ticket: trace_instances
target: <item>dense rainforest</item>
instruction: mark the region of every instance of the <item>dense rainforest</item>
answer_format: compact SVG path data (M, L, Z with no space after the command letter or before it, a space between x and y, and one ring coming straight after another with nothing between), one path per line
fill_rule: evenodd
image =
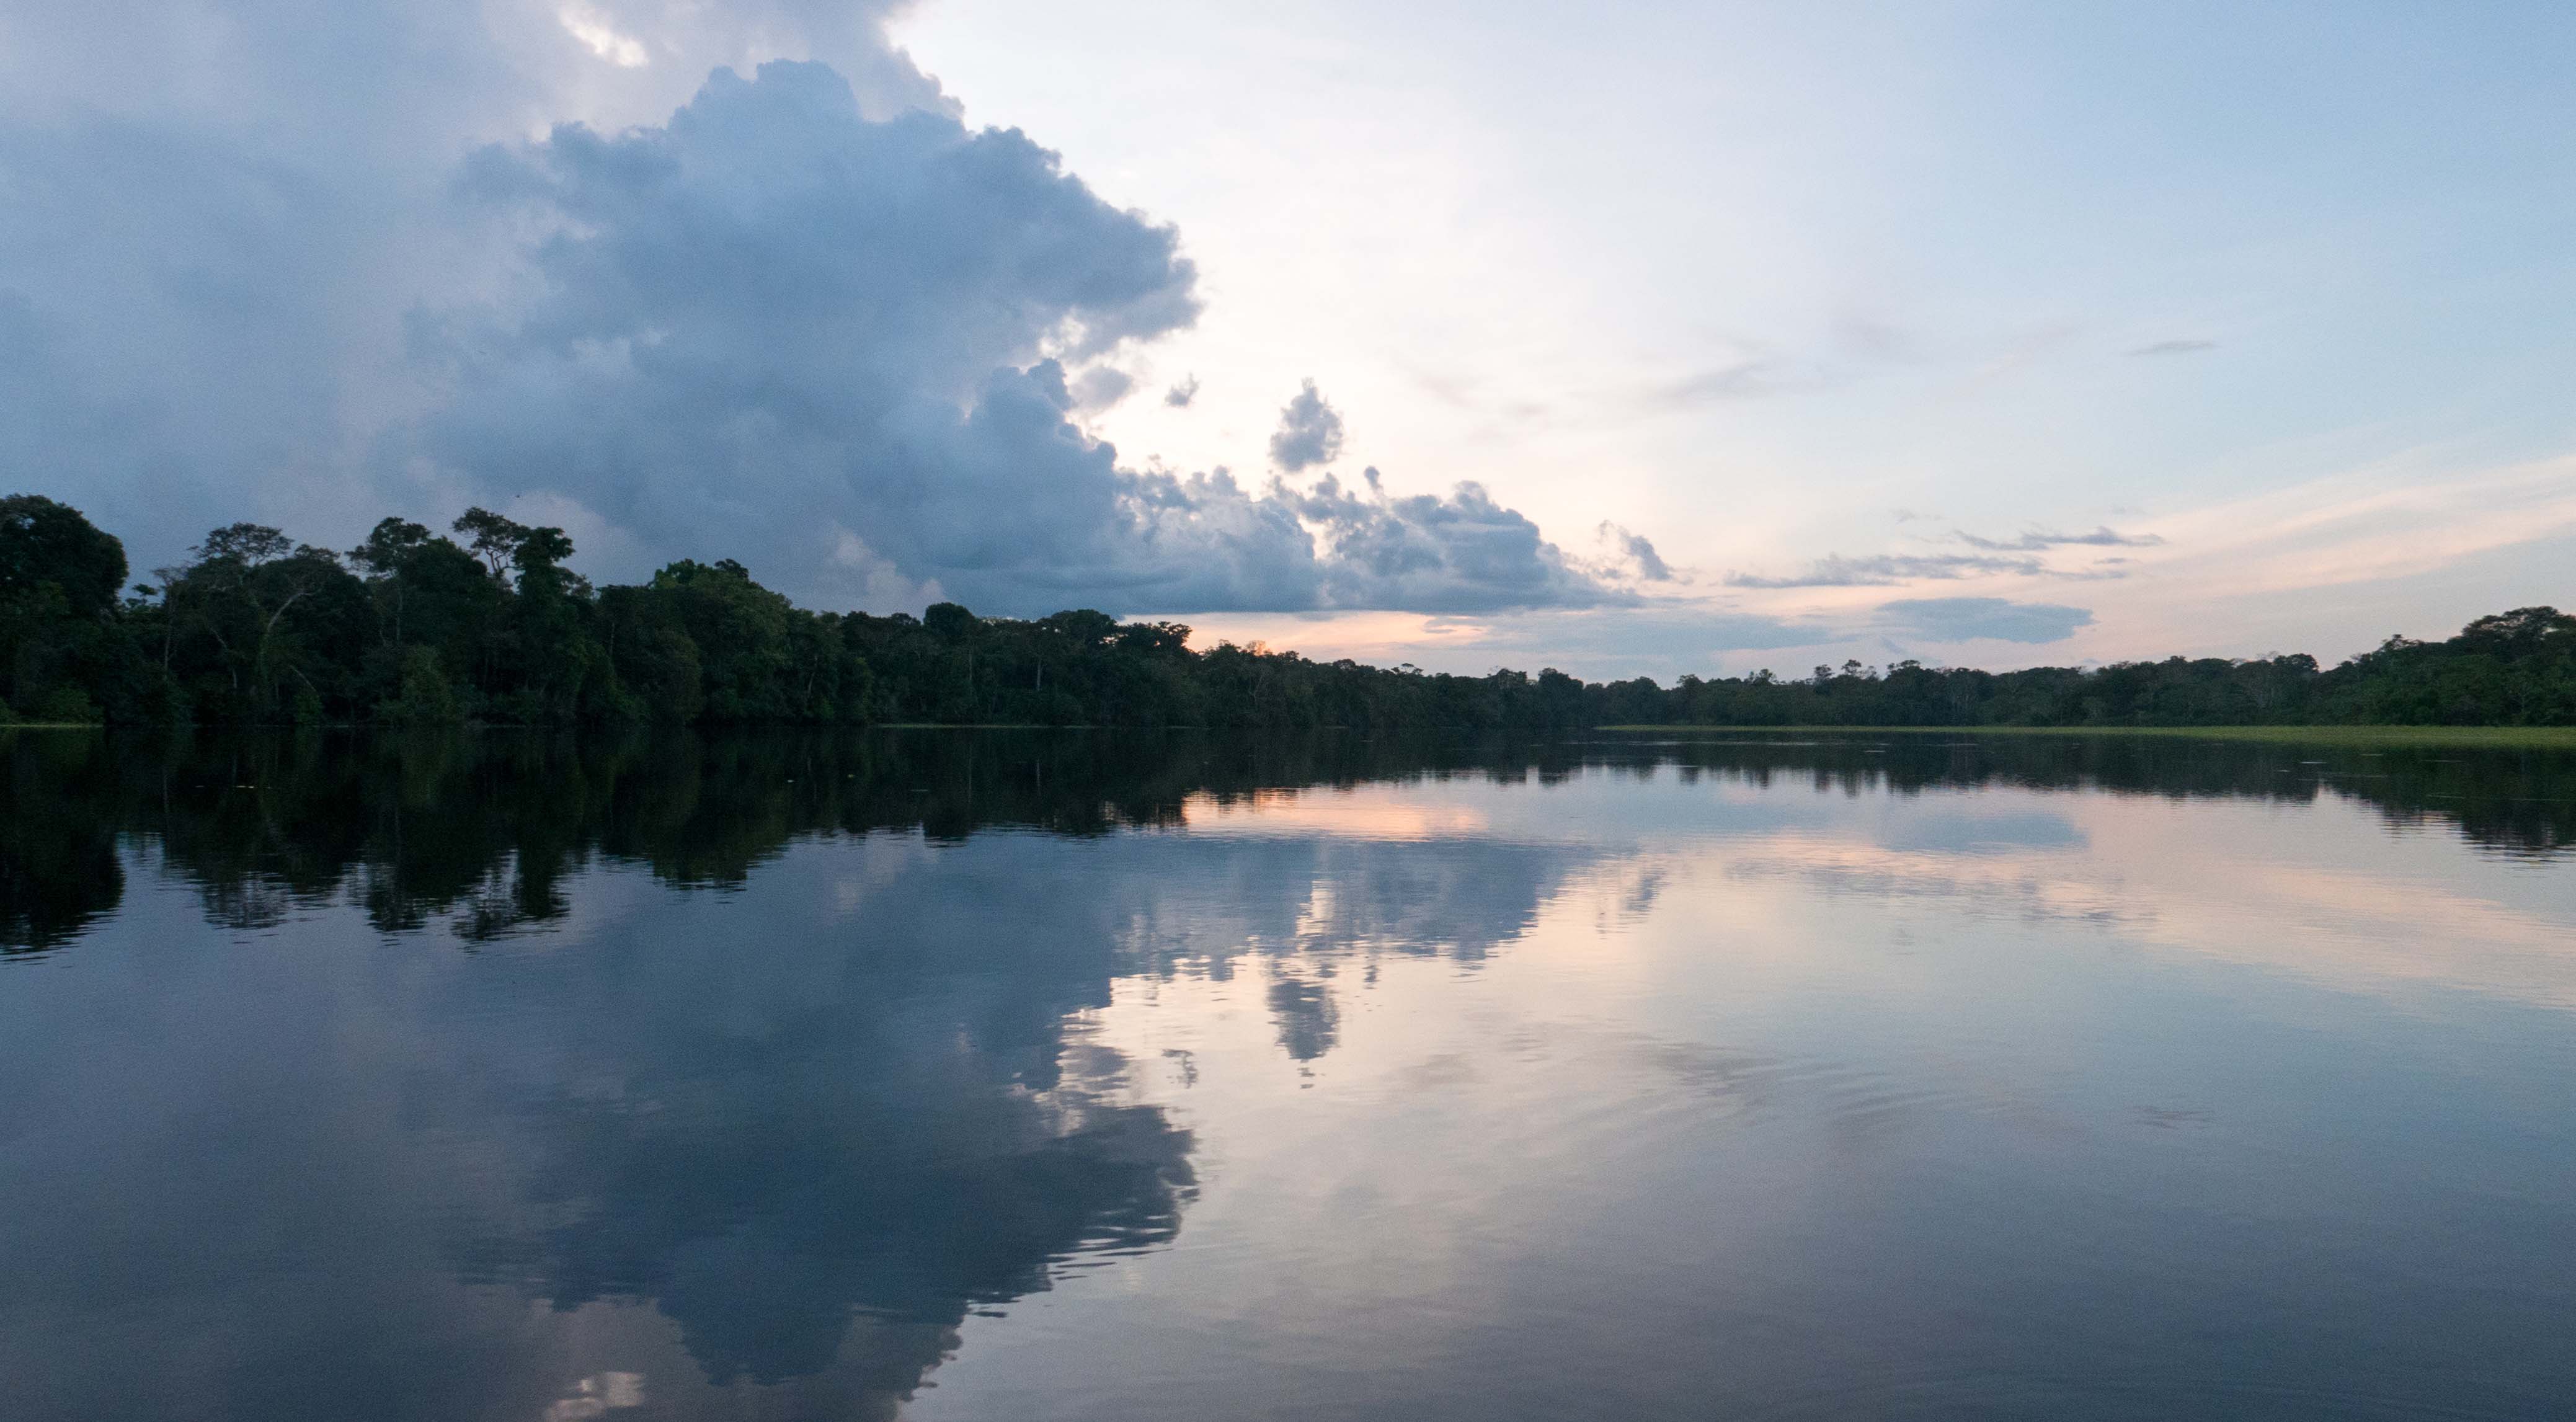
M1193 651L1185 626L1073 610L1031 620L980 617L953 602L891 617L801 610L732 561L671 563L643 584L597 587L564 566L574 547L566 534L474 508L444 533L391 517L345 553L296 542L275 528L241 522L210 532L186 562L131 584L123 545L72 508L38 495L0 497L0 721L241 724L666 722L712 724L995 723L1153 726L1550 728L1612 724L1905 725L2576 724L2576 617L2539 606L2484 617L2439 643L2397 637L2330 670L2303 654L2254 660L2184 659L2002 672L1849 662L1805 675L1587 683L1553 669L1469 677L1332 662L1229 644Z

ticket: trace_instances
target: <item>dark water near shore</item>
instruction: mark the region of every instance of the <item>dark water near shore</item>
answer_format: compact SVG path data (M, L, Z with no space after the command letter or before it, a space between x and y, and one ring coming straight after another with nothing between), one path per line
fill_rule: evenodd
M1070 733L885 733L610 740L503 734L142 743L69 732L0 737L0 1417L50 1419L1252 1418L2557 1417L2576 1405L2576 758L2564 753L2326 748L2132 739L1271 739Z

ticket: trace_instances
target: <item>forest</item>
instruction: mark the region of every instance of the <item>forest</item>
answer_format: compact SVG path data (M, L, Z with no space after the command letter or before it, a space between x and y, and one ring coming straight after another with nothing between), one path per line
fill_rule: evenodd
M990 724L1297 729L1423 727L1526 729L1679 724L1763 726L2576 725L2576 617L2539 605L2479 618L2445 641L2398 637L2329 669L2307 654L2255 659L2184 658L2003 672L1850 661L1804 674L1587 683L1554 669L1469 676L1375 667L1227 643L1193 650L1187 626L1071 610L1035 619L986 618L948 602L919 615L813 612L762 586L736 561L675 561L641 584L598 586L564 566L575 549L564 532L472 508L445 532L391 517L348 551L298 543L279 529L243 522L210 531L185 562L132 582L122 542L64 503L24 493L0 499L0 722L243 725L636 723L721 725Z

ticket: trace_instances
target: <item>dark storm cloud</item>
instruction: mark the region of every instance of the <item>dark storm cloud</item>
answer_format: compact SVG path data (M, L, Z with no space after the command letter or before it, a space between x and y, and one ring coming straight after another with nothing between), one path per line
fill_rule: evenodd
M224 494L237 490L256 506L308 480L313 450L330 448L347 376L333 357L363 274L364 226L387 210L387 193L324 183L295 164L202 134L86 116L56 128L0 124L0 464L16 489L42 487L168 554L203 532Z
M1129 394L1128 352L1196 319L1195 274L1171 228L1105 202L1018 131L976 130L881 32L888 6L767 0L699 7L613 0L581 7L499 0L473 10L394 4L293 14L246 0L190 43L148 43L110 65L105 35L160 36L152 9L110 2L12 19L0 77L0 464L127 538L138 567L175 559L211 525L251 516L323 544L347 543L388 510L441 521L475 501L571 528L592 575L635 579L671 557L734 557L800 601L888 609L950 595L988 612L1294 610L1405 605L1440 611L1593 604L1615 595L1478 490L1444 498L1360 499L1133 470L1074 420ZM1338 419L1312 392L1301 396L1283 467L1308 471L1336 453ZM642 122L489 144L578 95ZM694 57L754 49L830 57L713 74L682 104Z
M1291 474L1333 462L1341 453L1345 431L1341 416L1319 393L1313 380L1306 380L1300 392L1282 409L1280 425L1269 441L1270 458L1277 467Z
M293 0L214 0L176 10L150 0L89 0L89 4L10 7L0 48L0 463L14 483L78 504L128 540L140 568L175 557L213 524L247 516L294 523L305 536L339 543L385 511L364 466L395 418L429 398L401 357L404 312L494 284L488 255L445 212L448 176L464 152L562 107L555 96L573 93L624 112L665 114L707 70L686 57L761 48L830 57L854 77L872 114L951 105L881 32L890 7L874 0L734 0L722 6L611 0L580 9L652 39L650 66L605 66L571 33L555 0L491 0L466 6L411 0L320 7Z
M2031 644L2061 641L2094 620L2089 609L2050 604L2024 604L1998 598L1961 597L1955 598L1894 600L1877 609L1895 629L1934 641L1997 640Z
M941 114L865 120L837 75L821 66L771 63L750 80L722 70L666 126L606 135L567 125L543 142L478 154L467 187L486 206L545 233L527 251L542 294L506 311L462 311L425 325L423 347L452 369L456 395L424 425L435 460L493 492L547 490L596 512L656 556L737 555L799 596L830 604L938 593L992 612L1037 613L1078 602L1149 611L1402 607L1433 612L1594 603L1615 595L1569 565L1529 521L1466 484L1448 498L1348 494L1329 478L1312 490L1245 490L1223 472L1187 478L1131 471L1068 419L1083 383L1065 365L1181 328L1195 317L1194 273L1171 230L1107 205L1018 132L971 131ZM1341 422L1310 385L1289 405L1272 452L1292 470L1334 455Z
M424 424L427 450L491 494L547 489L592 509L660 555L712 551L759 560L811 596L888 566L956 593L1014 606L1067 573L1128 571L1114 451L1084 438L1065 418L1074 401L1060 363L1034 360L1043 344L1077 358L1187 325L1197 308L1175 233L1108 206L1018 132L970 131L946 116L918 112L871 123L838 73L817 64L769 63L751 80L722 69L667 125L606 136L573 124L540 143L476 154L466 190L488 208L546 233L526 253L542 290L513 309L459 311L424 327L422 350L453 371L454 396Z

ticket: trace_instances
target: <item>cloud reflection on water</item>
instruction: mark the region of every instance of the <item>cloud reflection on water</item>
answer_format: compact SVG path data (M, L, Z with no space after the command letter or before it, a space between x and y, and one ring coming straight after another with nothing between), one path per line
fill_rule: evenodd
M2431 988L2562 1010L2576 1003L2564 878L2416 832L2408 798L2284 789L2282 756L2186 753L2176 762L1927 746L1865 760L1859 747L1286 746L950 735L578 746L528 741L197 746L142 761L31 738L14 743L9 883L46 885L5 920L25 941L3 1062L32 1084L0 1129L28 1142L26 1196L67 1200L105 1158L124 1163L92 1204L0 1226L18 1281L0 1312L1 1372L48 1376L28 1415L151 1415L190 1390L267 1417L330 1416L353 1392L388 1399L381 1416L539 1415L635 1395L634 1409L710 1410L732 1388L788 1411L890 1417L979 1327L1079 1274L1168 1249L1207 1202L1202 1138L1255 1057L1313 1080L1396 1081L1412 1132L1525 1163L1534 1180L1725 1123L1815 1123L1833 1160L1884 1163L1929 1123L1975 1119L2054 1141L2098 1130L2013 1071L1971 1059L1709 1039L1683 1012L1849 987L1820 973L1918 931L1933 954L1872 982L1882 998L1961 991L1980 969L1958 945L1999 922L2074 953L2064 930L2382 997ZM79 1329L228 1341L129 1371L61 1366ZM1495 1181L1441 1176L1459 1261L1530 1205ZM1456 985L1539 948L1598 1002ZM2561 824L2516 810L2452 820L2525 856L2566 840ZM327 1395L297 1364L321 1339L346 1356ZM417 1355L368 1361L365 1338L422 1339ZM270 1326L256 1338L226 1331L250 1293ZM2198 1120L2189 1101L2124 1104L2161 1122ZM105 850L114 873L46 879ZM104 1063L87 1082L45 1068L65 1059ZM2427 765L2416 788L2483 781ZM1724 971L1724 991L1651 973ZM226 1268L156 1269L178 1250Z

